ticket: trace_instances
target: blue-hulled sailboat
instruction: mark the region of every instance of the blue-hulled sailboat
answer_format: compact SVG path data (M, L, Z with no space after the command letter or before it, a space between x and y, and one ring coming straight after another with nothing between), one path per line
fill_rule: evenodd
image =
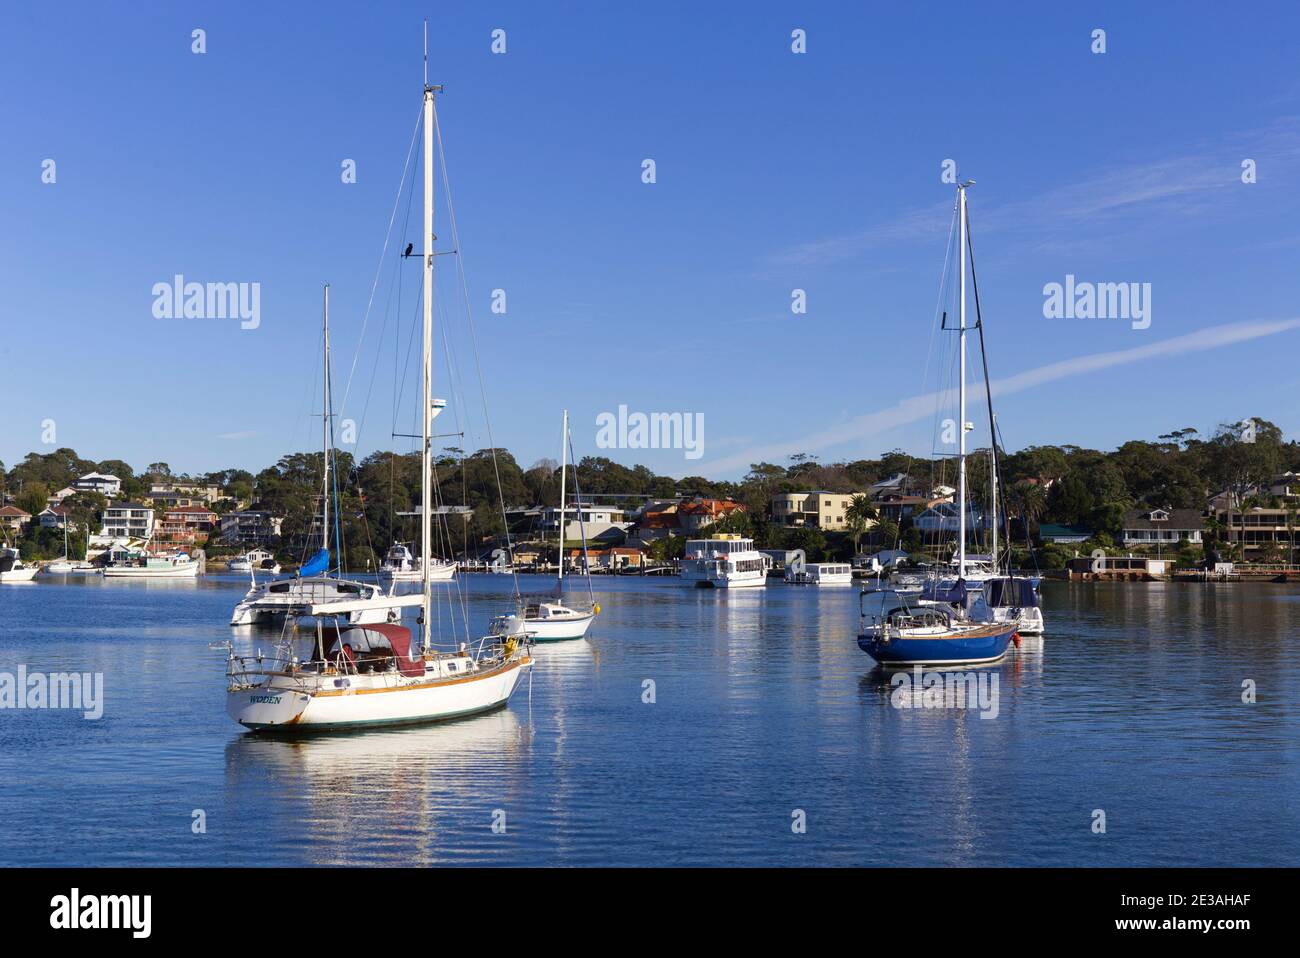
M957 208L959 245L959 300L957 333L959 338L958 441L958 541L953 580L929 582L919 595L905 595L893 592L862 593L859 647L883 666L933 665L946 666L995 663L1004 657L1013 642L1019 643L1018 621L999 621L978 590L968 589L966 577L976 563L967 553L967 430L966 349L966 275L968 235L966 190L970 182L958 184ZM872 604L880 600L879 610L867 612L868 595Z

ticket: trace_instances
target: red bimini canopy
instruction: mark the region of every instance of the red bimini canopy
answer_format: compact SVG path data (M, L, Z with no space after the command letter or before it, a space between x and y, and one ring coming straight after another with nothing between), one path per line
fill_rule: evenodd
M367 650L379 652L390 650L397 660L400 673L407 676L423 676L425 671L422 659L411 655L411 630L403 626L383 623L348 626L342 630L343 640L359 651Z

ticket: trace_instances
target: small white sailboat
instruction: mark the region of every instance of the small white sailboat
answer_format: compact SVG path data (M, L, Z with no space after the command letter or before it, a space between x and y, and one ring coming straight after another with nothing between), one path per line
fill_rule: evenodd
M30 582L34 580L39 571L39 567L34 564L22 560L18 549L6 546L0 548L0 583L7 584Z
M559 508L557 581L553 600L547 601L531 601L524 603L513 613L494 618L490 629L494 635L525 635L535 642L547 642L582 639L601 610L593 597L585 607L574 607L564 602L564 546L566 523L566 500L567 456L570 440L567 410L563 412L560 502ZM583 533L583 551L586 555L585 527ZM585 569L590 594L590 571ZM582 509L580 501L578 512L581 526Z
M46 564L45 571L48 574L52 574L65 575L73 572L75 567L68 557L68 542L67 523L66 518L63 524L64 540L64 549L61 558L57 559Z
M472 649L467 641L451 652L434 652L431 577L431 379L433 332L433 198L434 88L425 82L423 107L424 159L423 298L421 528L422 581L419 595L389 597L393 603L419 604L418 647L414 647L412 630L399 624L349 625L343 621L353 610L353 602L304 603L294 609L275 657L228 655L228 714L246 728L273 732L327 730L429 722L466 716L504 706L532 661L520 636L483 637ZM360 608L370 608L365 600L358 600Z

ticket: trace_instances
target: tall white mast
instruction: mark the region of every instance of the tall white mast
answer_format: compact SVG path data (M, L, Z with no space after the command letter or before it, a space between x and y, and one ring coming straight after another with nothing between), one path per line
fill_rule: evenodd
M424 149L423 189L424 193L423 252L424 257L423 290L422 405L421 546L421 572L422 592L421 615L423 624L422 647L427 650L431 646L432 596L430 583L432 499L430 477L431 473L432 377L433 330L432 325L433 297L433 228L434 216L433 165L434 87L427 85L427 27L426 23L424 101L423 105Z
M325 283L323 317L324 354L323 433L323 473L324 479L322 525L322 548L329 549L330 545L329 522L330 477L330 404L331 400L330 369L330 344L328 319L329 297L329 285Z
M561 482L559 513L559 556L557 580L557 593L562 593L562 587L564 556L566 488L568 423L567 409L563 412L562 443ZM581 510L581 501L577 506Z
M964 578L966 569L966 514L967 504L966 443L967 420L966 415L966 195L966 184L959 184L958 202L959 206L959 351L960 355L959 366L959 530L958 578Z

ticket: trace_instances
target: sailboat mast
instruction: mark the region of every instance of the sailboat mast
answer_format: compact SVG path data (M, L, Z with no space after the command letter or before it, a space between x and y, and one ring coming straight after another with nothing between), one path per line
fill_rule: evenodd
M557 594L562 594L562 581L563 577L566 501L567 448L568 430L567 408L563 413L562 440L561 480L559 514ZM577 507L581 510L581 501Z
M423 185L424 192L423 249L424 261L423 282L422 405L421 525L422 646L426 651L431 646L432 598L430 574L432 561L431 546L432 495L431 490L432 362L433 336L432 318L433 306L433 224L434 220L433 165L434 88L427 84L427 55L426 51L426 82L424 88L423 116L424 152Z
M324 383L322 426L323 455L322 524L322 548L329 550L330 544L329 526L330 476L330 405L331 401L330 372L330 346L328 317L329 301L329 285L325 283L323 298L323 347L324 364L323 385Z
M966 568L966 522L967 482L966 459L966 250L966 184L960 184L958 189L960 246L959 251L959 403L959 532L958 577L964 579Z

